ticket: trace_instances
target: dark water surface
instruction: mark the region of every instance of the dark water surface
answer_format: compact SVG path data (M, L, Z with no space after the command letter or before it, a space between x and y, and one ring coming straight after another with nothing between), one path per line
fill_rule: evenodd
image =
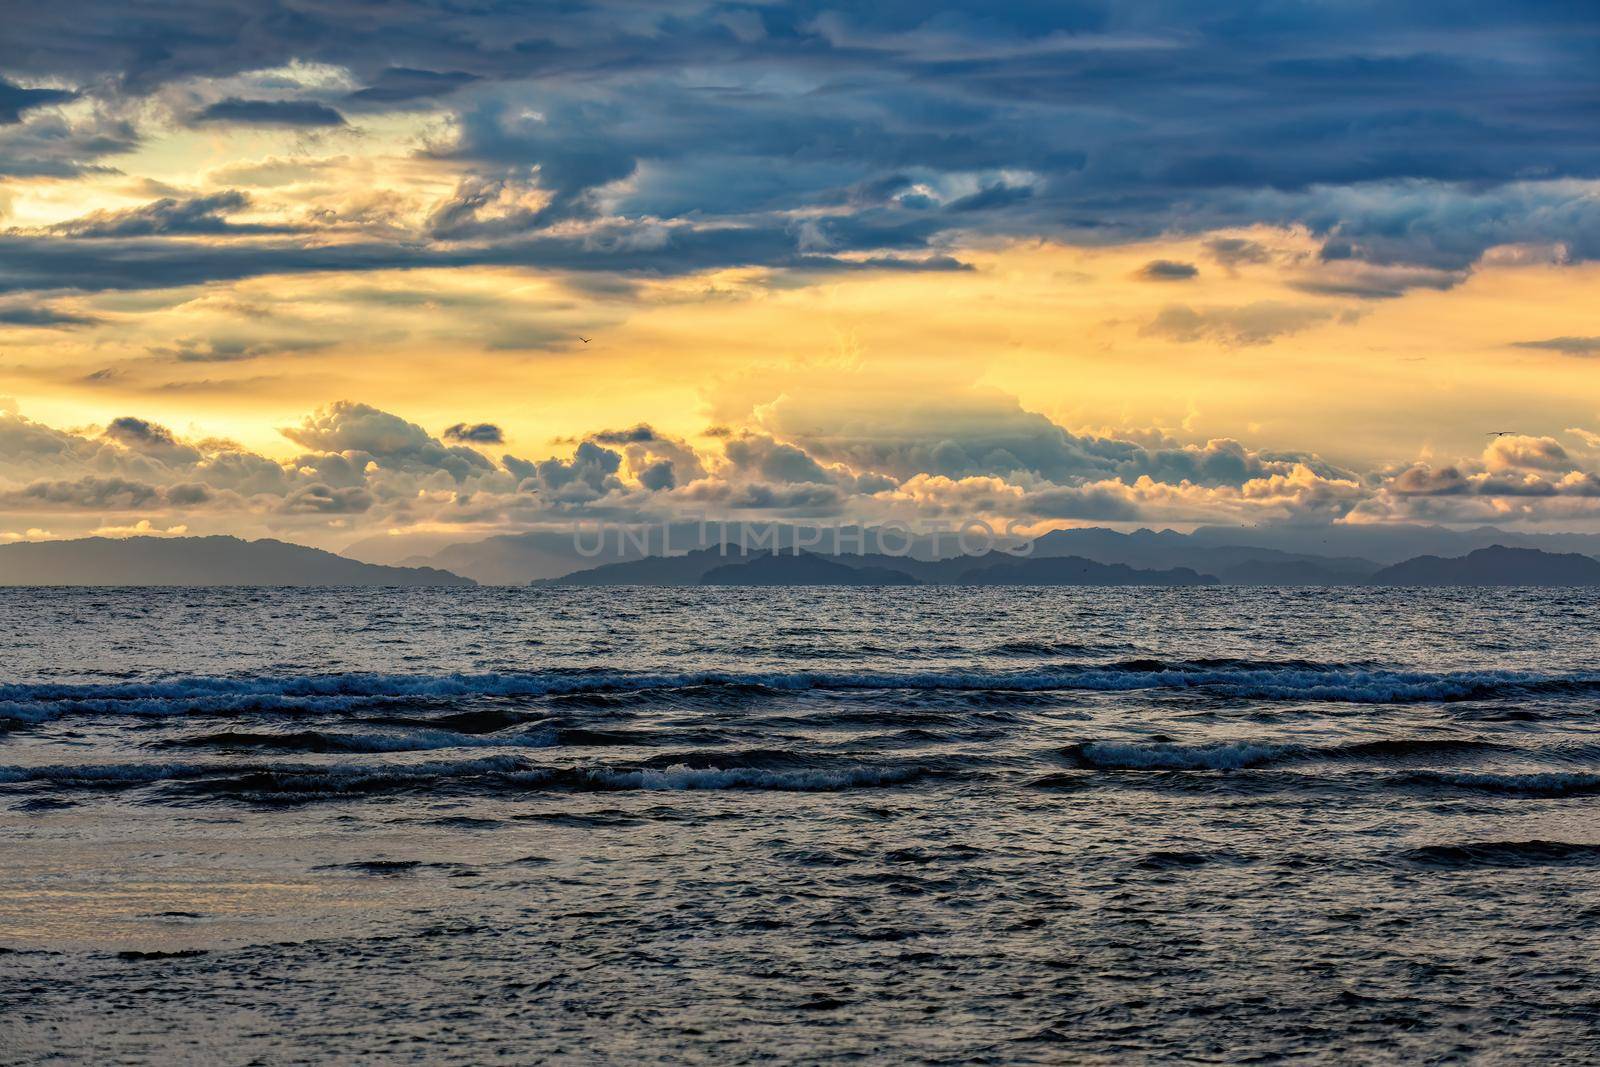
M815 590L3 590L0 600L0 1061L282 1062L370 1057L379 1062L1011 1062L1600 1060L1600 628L1593 591L920 588Z

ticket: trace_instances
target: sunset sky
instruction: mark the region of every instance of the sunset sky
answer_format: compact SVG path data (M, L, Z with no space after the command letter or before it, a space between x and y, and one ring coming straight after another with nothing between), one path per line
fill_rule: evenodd
M10 5L0 37L0 539L175 532L276 536L334 549L388 531L471 538L597 517L631 521L697 514L810 521L985 517L1036 526L1420 521L1600 530L1600 9L1590 2L1461 2L800 3L195 0L105 3Z

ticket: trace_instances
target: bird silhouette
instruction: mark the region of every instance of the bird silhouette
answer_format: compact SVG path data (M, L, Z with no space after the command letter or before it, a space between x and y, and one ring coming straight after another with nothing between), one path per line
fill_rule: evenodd
M1494 437L1513 435L1520 435L1518 431L1490 431L1487 435Z
M590 343L590 339L586 337L579 335L579 339L582 343L586 344Z

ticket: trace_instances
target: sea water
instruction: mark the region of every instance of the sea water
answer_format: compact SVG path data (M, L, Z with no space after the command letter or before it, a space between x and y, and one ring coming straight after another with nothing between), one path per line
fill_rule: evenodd
M0 598L0 1061L248 1062L372 1058L385 1062L1060 1062L1154 1058L1366 1061L1600 1059L1600 628L1594 591L1185 589L486 589L470 590L4 590Z

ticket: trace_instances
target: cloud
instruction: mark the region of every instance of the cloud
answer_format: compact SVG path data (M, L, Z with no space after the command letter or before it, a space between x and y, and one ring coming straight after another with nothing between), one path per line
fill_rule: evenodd
M520 479L519 489L540 493L553 502L565 504L578 504L590 502L623 485L616 476L622 465L622 454L589 441L584 441L578 445L571 460L566 461L553 457L536 463L509 456L502 458L506 468Z
M99 324L101 320L95 317L62 311L45 305L0 306L0 326L8 326L53 329L68 329Z
M1155 318L1141 329L1141 335L1162 337L1185 343L1207 340L1229 346L1247 346L1268 344L1280 337L1302 331L1331 319L1335 313L1325 308L1292 305L1271 301L1262 301L1243 306L1195 309L1183 304L1167 305Z
M207 180L216 184L270 188L317 180L335 180L340 169L352 161L344 156L315 158L314 157L272 157L226 164L206 172Z
M639 424L628 429L601 431L591 435L590 439L607 445L620 445L658 441L659 436L653 428L646 424Z
M97 241L92 245L39 236L0 234L0 292L61 289L102 290L170 288L278 274L373 271L481 266L502 266L676 276L725 267L762 265L818 275L862 271L962 271L970 268L950 256L879 256L855 259L801 252L789 227L703 230L683 226L664 231L653 225L615 224L597 232L513 237L499 242L428 247L372 240L314 244L301 241L223 243L188 240L175 233L154 238ZM247 227L218 220L201 223L244 235L294 227Z
M976 212L1004 208L1019 204L1032 198L1035 192L1030 185L1011 185L1004 182L998 182L970 195L956 199L945 205L945 210L952 212Z
M1411 464L1381 481L1378 490L1359 502L1350 512L1351 521L1415 521L1465 523L1533 521L1600 518L1600 475L1584 469L1554 438L1508 435L1494 439L1480 457L1437 466L1427 463Z
M54 89L35 89L23 88L0 76L0 124L11 124L20 122L22 113L33 108L66 102L76 97L76 92Z
M106 427L103 436L131 450L170 466L194 463L200 459L200 452L189 444L182 442L166 427L132 416L114 418Z
M622 448L626 473L645 489L654 492L669 490L704 477L707 472L699 454L685 441L662 433L647 424L641 423L627 429L599 431L588 436L588 440L599 444Z
M1199 272L1195 265L1171 260L1157 259L1147 263L1136 272L1135 276L1141 280L1161 282L1190 280L1198 276Z
M1250 239L1219 237L1206 240L1203 245L1209 256L1220 265L1231 271L1242 265L1268 263L1272 261L1272 252L1264 245Z
M247 340L242 338L213 337L209 338L185 338L170 346L157 346L150 349L150 354L182 363L231 363L257 359L275 355L298 354L321 351L336 343L331 340L296 338Z
M1357 261L1352 255L1326 259L1310 272L1289 280L1287 284L1292 288L1312 295L1377 300L1397 299L1413 289L1447 290L1465 281L1464 271L1391 265L1373 266Z
M1250 480L1291 473L1297 466L1306 466L1322 477L1343 481L1357 475L1306 453L1253 450L1226 438L1186 444L1156 432L1137 439L1073 433L1038 413L1025 410L1010 396L973 392L909 399L894 408L779 403L768 409L764 422L773 435L820 463L845 467L857 476L882 475L901 482L923 473L958 479L991 476L1021 481L1068 485L1115 480L1131 482L1146 477L1161 482L1191 482L1205 487L1238 486Z
M114 212L100 211L52 227L52 232L80 238L120 238L178 234L219 234L240 229L229 223L225 216L249 207L249 198L238 191L230 190L209 196L184 199L166 198L132 209Z
M753 474L774 482L797 483L830 483L834 478L802 449L761 434L748 434L725 442L724 453L729 463L738 471Z
M304 447L338 455L350 462L372 463L414 474L442 473L459 482L474 474L493 470L493 462L469 447L444 445L416 424L368 405L347 401L339 401L305 418L299 426L280 429L285 437Z
M479 423L473 424L457 423L444 430L442 436L445 440L473 444L503 444L504 434L500 427L490 423Z
M76 480L36 481L20 489L0 494L0 507L45 510L69 509L126 510L148 507L163 501L163 491L156 486L123 478L87 475Z
M1486 448L1483 457L1486 468L1491 471L1523 470L1564 471L1572 469L1573 463L1567 452L1554 438L1519 435L1504 435L1496 437Z
M105 431L107 437L135 447L152 447L169 448L176 445L176 441L170 430L148 421L130 416L114 418L108 425Z
M345 119L337 110L313 101L253 100L230 98L211 104L190 117L192 124L222 123L227 124L287 126L300 127L335 127L345 125Z
M335 515L358 514L368 511L374 504L373 495L364 487L331 487L319 482L293 490L284 500L281 506L282 511L293 514L331 514Z
M1576 263L1600 257L1600 145L1584 133L1597 86L1589 11L1502 0L1476 0L1466 26L1435 6L1305 5L1271 13L1246 0L1142 6L1003 4L886 5L842 14L787 0L741 8L689 1L652 5L613 0L543 9L424 0L386 8L379 20L362 4L299 4L291 17L263 18L250 4L188 0L141 6L86 0L11 20L1 46L0 133L0 171L62 178L105 172L145 138L170 136L167 117L325 133L359 114L426 107L435 118L411 167L427 190L446 175L461 187L428 210L394 212L370 245L263 248L258 267L237 248L119 248L82 274L87 287L114 289L190 284L270 273L484 263L649 273L755 265L798 271L955 265L969 243L1014 237L1091 244L1265 226L1303 230L1359 266L1419 269L1407 276L1310 271L1307 291L1378 298L1422 285L1453 286L1489 251L1515 246L1561 248L1551 262ZM45 263L35 245L6 242L7 287L49 289L73 274L67 256ZM1243 237L1208 245L1206 256L1230 270L1270 254ZM661 252L632 243L672 230Z
M1600 356L1600 336L1562 336L1543 340L1514 342L1514 347L1553 352L1570 356L1589 358Z
M134 150L141 144L141 136L133 121L108 109L98 108L69 114L51 111L29 113L21 122L9 125L0 124L0 175L16 178L73 179L85 176L111 174L117 171L105 160Z
M915 522L984 516L995 520L1178 523L1320 523L1340 521L1540 522L1562 517L1600 518L1600 479L1550 437L1498 437L1479 457L1354 472L1310 454L1259 449L1229 438L1184 443L1152 429L1114 437L1074 433L996 393L920 399L861 419L847 409L815 410L783 401L763 409L762 423L719 436L706 452L647 424L595 431L565 453L534 461L506 454L498 460L432 435L399 415L347 400L320 408L283 433L305 451L282 463L228 441L185 438L148 418L121 415L96 435L58 429L0 410L0 514L12 514L14 528L42 527L78 536L101 525L98 513L137 511L150 523L308 538L399 529L505 532L585 518L622 522L679 521L696 516L836 517L867 523L893 518Z
M479 80L480 76L463 71L450 71L444 72L402 67L389 67L380 72L369 85L348 95L347 100L360 104L393 104L438 98Z
M1407 468L1394 478L1390 487L1393 492L1403 496L1437 496L1463 494L1471 490L1470 484L1456 467L1446 466L1435 470L1424 463Z

